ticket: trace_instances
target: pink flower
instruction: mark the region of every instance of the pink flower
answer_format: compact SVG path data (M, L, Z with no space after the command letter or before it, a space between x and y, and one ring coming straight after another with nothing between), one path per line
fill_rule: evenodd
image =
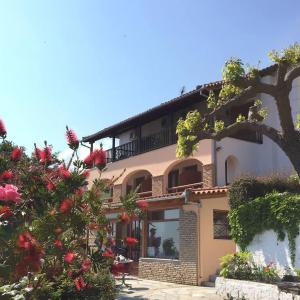
M91 262L90 259L86 258L85 258L82 263L81 265L81 269L85 272L89 270L90 270L91 266Z
M136 202L136 203L139 208L143 210L146 210L148 208L149 204L146 200L139 200L137 201Z
M5 138L7 133L4 123L0 118L0 136L3 138Z
M18 188L15 186L11 184L6 184L4 188L0 186L0 200L3 199L1 200L7 201L11 201L17 203L20 201L20 195L18 192Z
M48 191L51 191L55 189L55 185L50 181L48 181L46 187Z
M69 146L72 150L74 150L78 149L79 145L79 141L76 134L73 130L68 128L68 126L65 128L67 129L66 134L67 142Z
M18 245L19 249L24 249L28 251L32 248L35 248L36 246L36 241L28 231L26 231L19 235L18 240Z
M69 264L71 264L73 261L75 257L75 256L74 252L70 252L72 251L68 252L64 255L64 260Z
M23 150L21 148L17 147L15 147L12 152L11 155L11 160L16 161L16 162L20 160L23 153Z

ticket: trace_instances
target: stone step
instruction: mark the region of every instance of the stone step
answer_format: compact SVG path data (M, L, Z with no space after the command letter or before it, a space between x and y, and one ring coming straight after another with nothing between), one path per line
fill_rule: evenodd
M208 287L215 287L215 282L209 281L203 281L205 282L201 282L201 286Z

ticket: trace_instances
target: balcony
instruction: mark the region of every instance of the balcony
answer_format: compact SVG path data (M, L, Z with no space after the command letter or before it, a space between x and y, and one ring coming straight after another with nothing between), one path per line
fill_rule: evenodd
M174 129L168 128L159 132L143 137L141 137L132 141L113 148L108 150L107 151L107 162L112 162L117 161L141 154L147 152L160 148L177 143L177 137Z

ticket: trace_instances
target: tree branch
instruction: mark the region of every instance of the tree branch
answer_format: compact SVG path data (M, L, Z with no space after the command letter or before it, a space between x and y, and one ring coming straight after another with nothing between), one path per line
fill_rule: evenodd
M217 114L221 113L238 104L240 105L245 103L247 102L258 94L263 93L268 94L274 97L276 92L276 87L272 85L263 83L259 81L258 81L255 86L250 86L248 87L239 94L228 100L219 107L218 107L211 112L207 114L205 118L208 123L209 119Z
M285 82L291 89L292 85L293 80L297 78L298 77L300 77L300 64L299 64L288 72L286 73L285 78Z
M218 141L226 137L229 137L237 133L241 130L248 130L254 132L258 132L270 138L270 139L281 147L283 146L284 141L282 136L280 132L272 127L268 126L264 124L257 123L255 122L244 121L242 122L235 123L217 132L202 131L198 133L197 140L199 141L203 139L213 139Z

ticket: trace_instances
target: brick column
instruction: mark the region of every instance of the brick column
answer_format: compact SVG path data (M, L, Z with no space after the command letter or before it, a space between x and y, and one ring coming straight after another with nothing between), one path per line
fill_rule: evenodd
M215 185L215 169L214 164L203 165L203 187L206 188L214 187Z
M152 177L152 195L154 196L158 196L164 194L163 185L163 180L164 176L155 176L157 177Z
M120 202L120 197L122 194L122 184L117 184L119 185L114 185L113 188L113 202Z

